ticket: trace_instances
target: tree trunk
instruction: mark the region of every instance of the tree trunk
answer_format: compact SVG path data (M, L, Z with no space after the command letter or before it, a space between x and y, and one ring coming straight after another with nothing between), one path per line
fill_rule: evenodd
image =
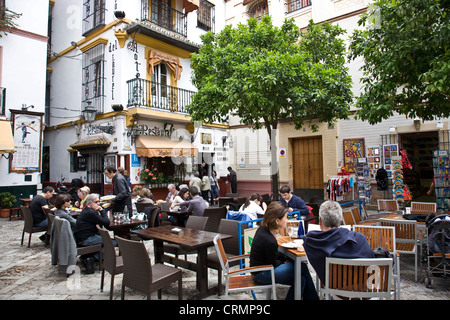
M270 140L271 160L270 170L271 174L271 187L274 200L279 201L279 174L278 161L277 138L277 127L275 123L272 129L267 125Z

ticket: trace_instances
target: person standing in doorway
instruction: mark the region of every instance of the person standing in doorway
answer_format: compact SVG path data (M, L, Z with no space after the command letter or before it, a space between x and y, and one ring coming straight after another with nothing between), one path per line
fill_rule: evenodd
M235 171L233 170L231 166L230 166L227 168L229 172L228 178L229 176L229 181L231 188L231 193L237 193L237 175Z

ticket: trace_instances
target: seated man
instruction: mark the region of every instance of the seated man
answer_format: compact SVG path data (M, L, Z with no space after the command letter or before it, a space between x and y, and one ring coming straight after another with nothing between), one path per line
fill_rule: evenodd
M189 188L189 192L191 197L191 200L190 200L180 203L180 210L192 215L199 216L203 216L203 212L208 206L204 199L199 195L199 191L197 187L193 186ZM187 207L186 211L184 208Z
M339 203L334 201L326 201L320 206L319 213L319 224L321 230L311 231L306 234L303 238L304 242L303 245L309 261L315 270L322 283L325 283L325 263L326 257L347 258L374 258L373 252L366 238L363 234L343 228L338 227L342 224L342 209Z
M33 219L33 227L43 227L48 226L48 219L43 208L48 209L49 205L48 200L52 198L55 192L53 187L48 186L43 189L41 194L35 196L31 202L29 206ZM39 237L39 239L47 244L49 243L49 235L46 233Z
M86 199L86 206L82 211L77 219L74 230L74 236L78 246L89 246L103 243L102 239L98 232L96 225L105 226L109 226L110 221L104 209L100 205L99 194L92 193ZM94 265L93 267L94 260L99 260L98 254L94 254L93 256L85 257L84 262L88 273L94 273Z
M281 187L280 192L281 198L280 196L280 201L286 203L288 203L287 204L289 208L289 212L292 212L299 211L301 216L305 216L309 214L309 210L302 198L299 197L291 193L290 187L287 185L285 185Z

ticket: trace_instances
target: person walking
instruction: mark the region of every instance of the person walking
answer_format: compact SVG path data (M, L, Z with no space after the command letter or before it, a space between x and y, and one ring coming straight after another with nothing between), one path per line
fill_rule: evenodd
M111 166L107 166L105 169L105 175L110 179L112 179L113 189L113 194L117 196L112 200L112 212L123 212L125 207L129 204L131 204L131 200L130 196L131 194L130 189L125 177L121 174L117 172L115 168ZM133 210L129 211L129 215L132 215L132 211Z

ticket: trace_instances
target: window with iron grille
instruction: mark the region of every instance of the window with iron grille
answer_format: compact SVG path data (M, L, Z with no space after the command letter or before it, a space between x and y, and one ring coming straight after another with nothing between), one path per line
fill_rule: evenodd
M98 113L103 113L104 95L104 87L105 79L104 75L105 59L105 52L106 44L99 44L83 53L82 70L82 110L86 107L89 101L91 102L91 106L95 108Z
M83 36L87 34L93 30L101 26L105 26L105 0L83 0Z
M290 13L301 9L306 7L311 6L311 0L289 0L287 4L288 6L288 13Z
M215 6L207 1L203 0L200 0L200 6L198 10L197 11L197 27L198 27L204 30L209 31L215 32L214 28L215 16Z

